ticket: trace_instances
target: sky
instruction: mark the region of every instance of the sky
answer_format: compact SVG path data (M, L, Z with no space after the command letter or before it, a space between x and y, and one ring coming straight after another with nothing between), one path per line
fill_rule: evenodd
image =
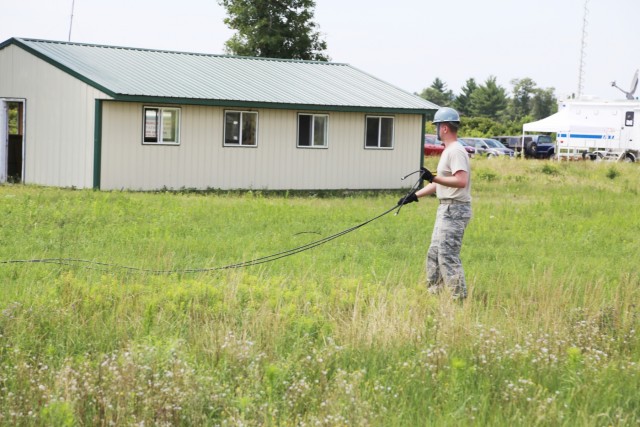
M470 77L482 85L491 75L510 93L513 79L532 78L540 88L554 88L557 98L562 99L578 93L582 58L582 96L605 99L622 99L625 95L610 84L614 81L625 90L629 90L633 74L640 66L640 0L588 0L585 27L585 0L401 0L388 1L368 0L316 0L314 20L328 46L327 53L333 62L346 63L409 92L419 93L438 77L457 95ZM234 33L223 23L227 11L214 0L0 0L0 42L15 37L76 42L177 51L224 54L224 44Z

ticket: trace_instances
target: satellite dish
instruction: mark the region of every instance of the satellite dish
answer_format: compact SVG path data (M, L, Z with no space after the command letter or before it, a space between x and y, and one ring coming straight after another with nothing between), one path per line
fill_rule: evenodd
M630 100L634 100L634 94L636 91L638 86L639 78L639 70L636 70L633 76L630 87L629 91L626 91L617 86L615 81L611 83L613 87L615 87L621 91L626 95L626 99Z

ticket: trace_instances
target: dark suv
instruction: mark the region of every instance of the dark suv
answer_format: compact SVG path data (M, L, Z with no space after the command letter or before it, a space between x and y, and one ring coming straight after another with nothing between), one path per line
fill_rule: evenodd
M525 135L524 139L525 155L529 157L542 158L551 158L555 153L555 147L549 135ZM522 136L496 136L491 138L502 142L505 146L519 152L523 149Z

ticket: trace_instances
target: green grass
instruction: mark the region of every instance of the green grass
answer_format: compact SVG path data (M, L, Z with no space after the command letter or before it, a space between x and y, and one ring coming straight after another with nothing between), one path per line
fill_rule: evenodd
M97 265L0 264L0 424L5 425L341 425L405 426L410 425L638 425L640 421L640 240L640 167L630 164L474 159L472 166L474 216L467 230L462 253L470 294L463 306L426 293L424 263L437 205L433 198L405 206L398 216L388 215L356 231L317 248L278 261L249 268L195 273L153 274ZM402 192L330 193L139 193L79 191L16 185L0 185L0 259L78 258L154 270L176 270L222 266L293 248L341 231L384 212L396 203ZM427 158L427 166L434 169L436 159Z

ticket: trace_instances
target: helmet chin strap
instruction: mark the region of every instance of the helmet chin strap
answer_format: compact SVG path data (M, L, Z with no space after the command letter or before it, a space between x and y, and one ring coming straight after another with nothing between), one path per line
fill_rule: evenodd
M442 124L438 123L436 125L436 136L437 140L442 141L440 133L441 125Z

